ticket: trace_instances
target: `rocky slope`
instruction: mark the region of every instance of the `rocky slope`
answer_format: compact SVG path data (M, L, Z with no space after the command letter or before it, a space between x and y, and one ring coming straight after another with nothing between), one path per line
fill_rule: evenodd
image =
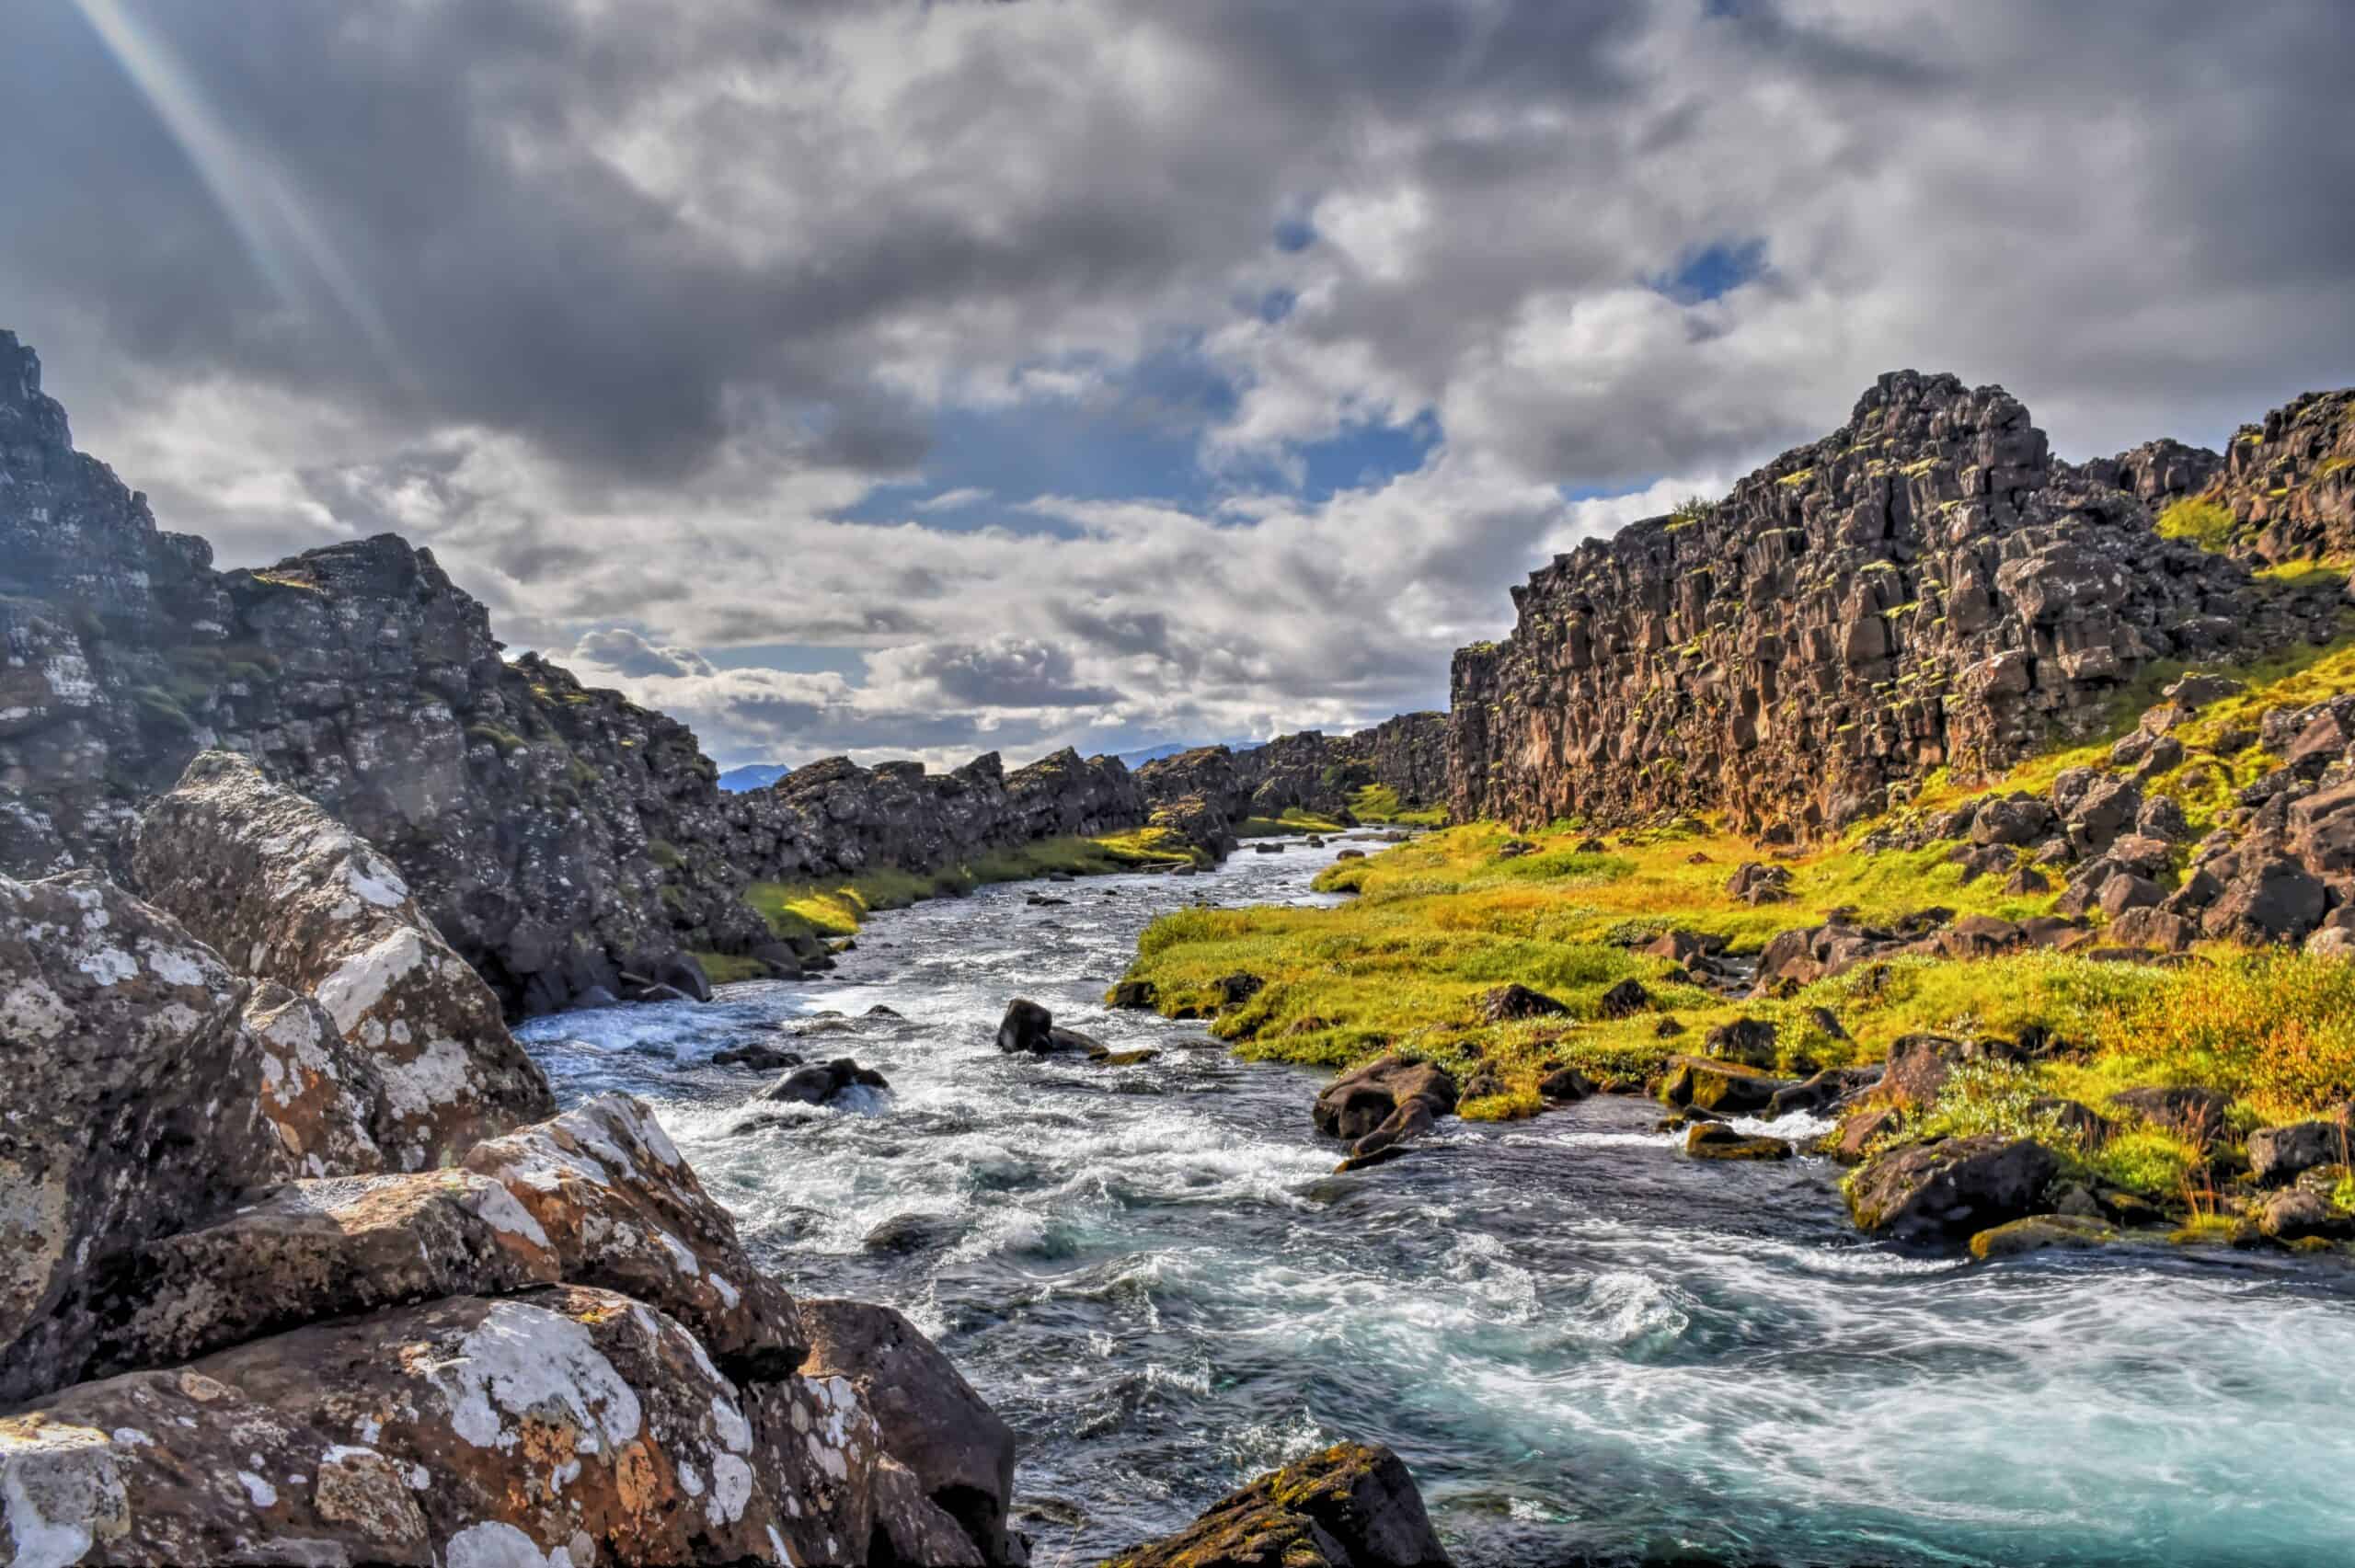
M2307 559L2343 559L2355 555L2355 391L2308 394L2269 413L2261 424L2245 427L2235 437L2206 495L2231 509L2254 555L2270 562Z
M1508 641L1458 651L1449 721L1449 806L1457 818L1495 817L1525 826L1568 816L1621 824L1665 812L1720 811L1736 830L1784 838L1821 836L1889 807L1933 769L1985 774L2064 738L2105 727L2123 690L2158 660L2239 657L2334 632L2338 593L2280 591L2224 556L2155 533L2152 505L2213 485L2219 471L2198 451L2165 442L2081 469L2056 461L2023 406L2002 390L1906 371L1883 376L1840 429L1744 478L1723 501L1643 521L1558 557L1514 592L1517 624ZM2313 417L2276 415L2280 444L2314 459Z
M857 1302L798 1303L745 1254L734 1228L641 1104L611 1094L555 1116L544 1081L508 1036L486 989L443 945L380 851L240 759L211 754L138 826L134 862L169 911L82 869L29 883L0 877L0 1091L12 1109L0 1167L0 1502L10 1562L582 1563L598 1562L1015 1563L1025 1547L1005 1526L1013 1438L904 1319Z
M40 390L38 358L0 331L0 873L34 876L80 864L122 872L133 815L209 747L241 752L382 850L449 944L481 973L508 1012L538 1012L661 981L692 993L702 985L682 950L752 953L769 946L769 930L739 898L748 881L822 876L882 866L934 872L977 850L1143 823L1148 807L1119 762L1065 753L1007 775L993 755L938 777L908 763L865 770L837 759L807 766L768 789L725 795L689 730L532 654L507 660L482 606L454 585L428 552L385 535L309 552L262 571L215 572L203 541L158 530L148 506L100 463L73 450L64 411Z
M1348 812L1358 791L1368 785L1383 785L1394 792L1402 808L1421 809L1443 804L1446 797L1446 715L1434 711L1402 715L1349 736L1328 737L1315 730L1284 736L1234 756L1238 784L1250 794L1250 814L1270 818L1294 807L1329 818Z

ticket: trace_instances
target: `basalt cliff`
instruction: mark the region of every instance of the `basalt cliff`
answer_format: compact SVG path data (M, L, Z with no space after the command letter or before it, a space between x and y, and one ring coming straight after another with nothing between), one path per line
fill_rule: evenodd
M2338 555L2349 547L2355 443L2349 394L2310 395L2241 433L2226 456L2165 441L2079 467L2056 459L2022 404L1998 387L1969 388L1954 376L1901 372L1882 376L1839 430L1744 477L1725 498L1638 522L1558 557L1513 591L1517 623L1506 641L1458 651L1448 725L1448 801L1453 815L1534 825L1562 818L1621 826L1669 813L1719 813L1736 831L1786 840L1820 838L1898 804L1936 769L1964 778L1992 774L2028 755L2109 727L2141 678L2169 661L2238 659L2337 634L2340 585L2259 578L2249 563ZM2231 514L2223 538L2169 538L2159 516L2183 500L2203 500Z
M216 571L203 540L159 530L145 499L72 444L64 410L42 393L34 352L0 331L0 873L32 877L83 865L130 876L129 840L138 812L209 748L236 751L368 840L396 865L431 922L512 1014L658 988L702 992L689 950L758 956L784 969L810 957L780 944L740 896L752 880L798 881L882 867L934 872L984 851L1058 834L1090 834L1143 825L1153 807L1119 761L1064 752L1010 773L991 754L946 774L904 762L865 768L838 758L799 767L767 789L727 795L689 729L532 653L507 659L482 605L454 586L430 553L387 534L312 551L260 570Z

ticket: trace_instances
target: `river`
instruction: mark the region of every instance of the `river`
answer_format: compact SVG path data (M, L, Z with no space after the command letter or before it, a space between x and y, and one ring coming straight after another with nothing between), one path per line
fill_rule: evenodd
M1200 1027L1100 1006L1152 916L1191 901L1327 903L1308 884L1335 852L1294 845L1192 878L1126 876L1008 887L876 915L831 977L729 988L715 1003L607 1009L536 1020L521 1032L566 1103L616 1088L649 1099L758 1255L798 1292L890 1301L936 1339L1023 1439L1017 1511L1043 1568L1080 1563L1180 1526L1237 1481L1344 1436L1385 1442L1407 1459L1460 1563L2308 1564L2355 1562L2355 1298L2349 1271L2260 1256L2135 1248L1978 1265L1863 1242L1845 1225L1829 1163L1716 1165L1689 1162L1644 1102L1607 1097L1505 1127L1453 1122L1408 1159L1344 1177L1306 1115L1322 1073L1235 1060ZM893 1084L856 1110L808 1110L752 1134L731 1131L767 1075L710 1066L712 1052L828 1012L841 1033L778 1042L817 1059L852 1054ZM1155 1062L1116 1070L1001 1057L992 1037L1007 999L1020 994L1116 1047L1158 1047ZM868 1249L876 1226L914 1214L904 1250ZM882 1003L906 1022L859 1017Z

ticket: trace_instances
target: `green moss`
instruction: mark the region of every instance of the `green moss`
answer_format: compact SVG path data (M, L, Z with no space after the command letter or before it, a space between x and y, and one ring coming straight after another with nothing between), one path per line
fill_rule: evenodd
M512 732L487 723L467 726L465 734L469 742L491 745L502 757L511 755L524 748L526 744L523 738Z
M676 847L665 840L650 839L647 846L649 858L656 864L666 870L677 870L685 864L684 856Z
M2223 553L2233 545L2238 524L2230 510L2219 503L2199 498L2186 498L2170 504L2158 518L2155 530L2162 537L2188 542L2210 553Z
M692 954L714 986L768 979L771 975L768 966L758 959L708 951L696 951Z

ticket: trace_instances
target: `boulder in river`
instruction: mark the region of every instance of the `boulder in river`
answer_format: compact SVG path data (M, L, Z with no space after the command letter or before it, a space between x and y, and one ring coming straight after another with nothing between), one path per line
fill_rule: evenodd
M1312 1119L1318 1132L1350 1140L1351 1158L1360 1160L1421 1135L1431 1127L1437 1117L1453 1112L1458 1089L1452 1076L1435 1064L1392 1056L1368 1062L1342 1075L1319 1093L1312 1109Z
M1449 1562L1408 1470L1396 1455L1382 1446L1343 1443L1271 1472L1223 1498L1186 1528L1169 1538L1119 1554L1106 1568L1443 1568Z
M1896 1148L1871 1158L1848 1180L1847 1194L1852 1215L1860 1229L1902 1240L1936 1240L1967 1236L2042 1210L2047 1187L2060 1168L2051 1151L2033 1141L1983 1134Z
M1030 1000L1017 998L1009 1003L995 1037L999 1050L1008 1054L1028 1053L1040 1056L1072 1052L1099 1059L1109 1054L1100 1041L1083 1033L1056 1026L1049 1009Z
M2113 1227L2097 1218L2067 1214L2046 1214L2018 1219L1978 1232L1971 1237L1969 1245L1973 1256L1983 1261L2027 1254L2045 1250L2086 1250L2117 1242L2119 1234Z
M758 1096L764 1101L829 1105L854 1090L889 1091L889 1081L880 1072L863 1067L851 1058L838 1058L825 1063L806 1065L790 1070Z
M1726 1123L1712 1120L1697 1122L1686 1128L1684 1153L1695 1159L1735 1162L1784 1160L1793 1156L1793 1146L1785 1139L1769 1136L1744 1136Z
M1687 1056L1670 1058L1670 1071L1660 1090L1660 1097L1672 1105L1692 1105L1729 1114L1746 1114L1764 1111L1777 1093L1793 1087L1797 1081L1765 1073L1735 1062Z

